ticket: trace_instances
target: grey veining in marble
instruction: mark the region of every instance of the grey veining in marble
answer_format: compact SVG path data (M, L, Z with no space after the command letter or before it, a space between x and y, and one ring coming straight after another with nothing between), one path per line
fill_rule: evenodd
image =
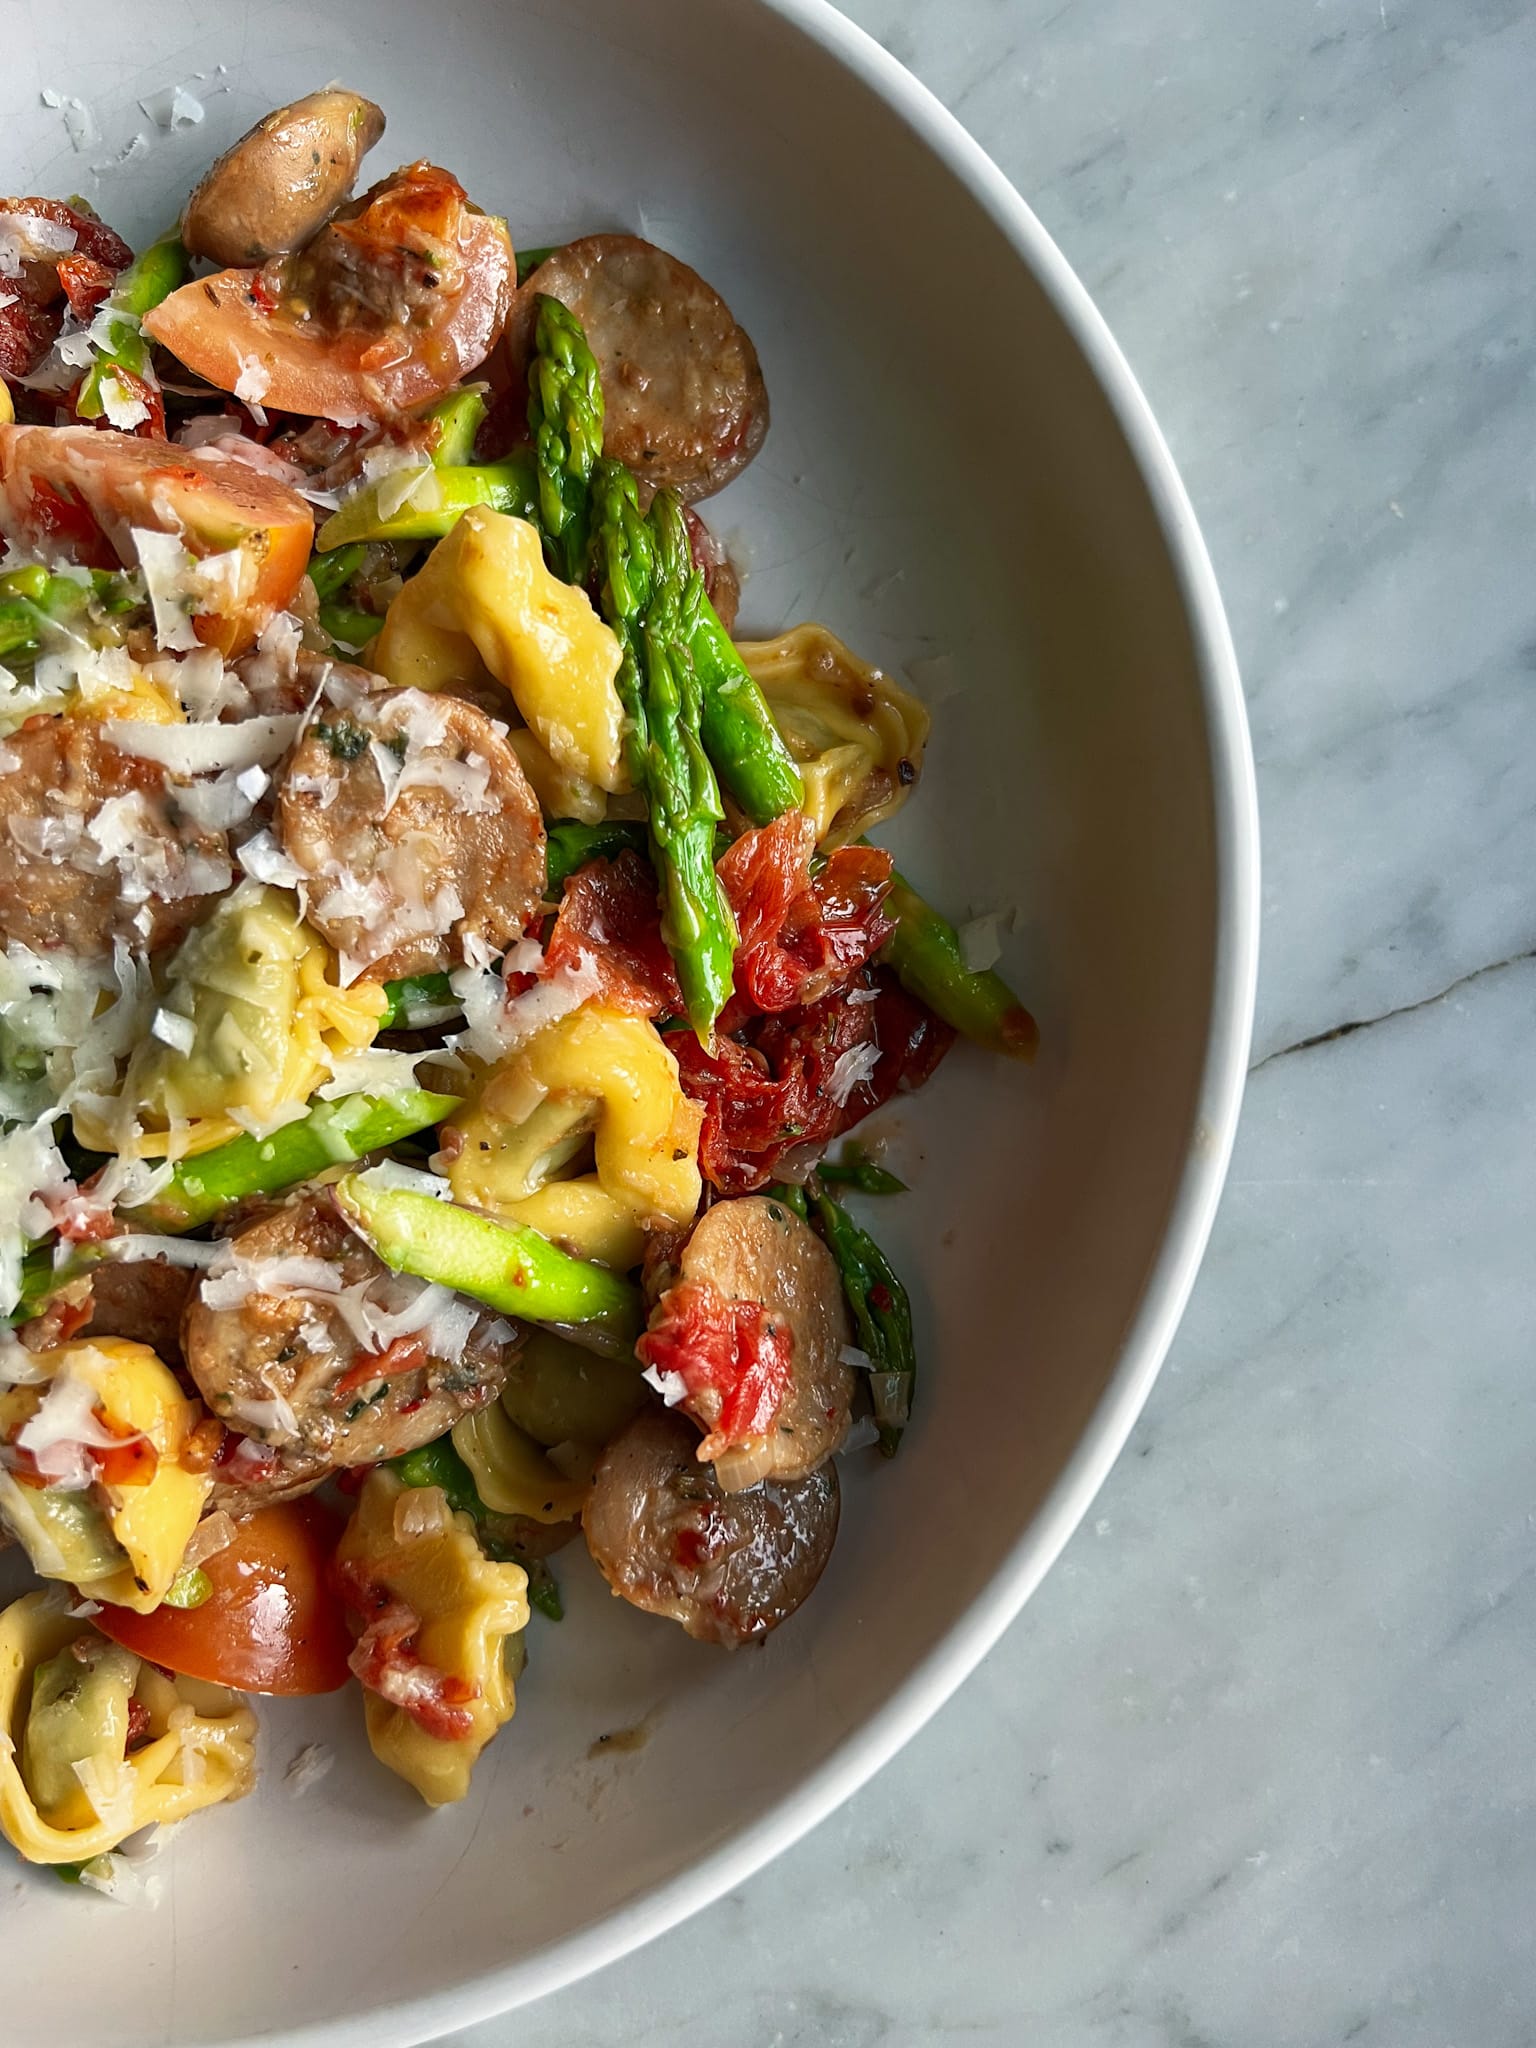
M1223 1213L1190 1314L1133 1442L1062 1562L986 1664L911 1747L817 1834L713 1910L593 1980L459 2038L469 2048L934 2048L955 2041L991 2048L1527 2048L1536 2038L1536 1261L1536 601L1531 570L1536 469L1536 9L1507 0L852 0L851 11L953 106L1029 198L1107 312L1170 437L1215 556L1249 690L1265 829L1266 931L1255 1075Z

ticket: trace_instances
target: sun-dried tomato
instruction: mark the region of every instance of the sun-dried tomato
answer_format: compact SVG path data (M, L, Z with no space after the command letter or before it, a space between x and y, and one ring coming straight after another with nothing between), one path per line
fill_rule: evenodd
M719 873L737 920L739 941L735 965L736 998L722 1019L722 1029L733 1030L751 1014L776 1012L815 1003L848 980L890 937L895 925L882 909L891 882L892 856L869 846L851 846L834 851L813 878L814 830L808 818L790 811L769 826L745 834L733 844L719 863Z
M57 267L57 274L72 313L78 322L87 323L112 289L115 272L92 257L77 251L60 257Z
M636 1352L647 1366L682 1377L690 1406L710 1429L699 1454L708 1458L772 1427L791 1383L793 1335L787 1323L770 1316L759 1302L728 1298L708 1282L684 1281L667 1290L647 1332L637 1343Z
M545 954L548 973L563 968L577 971L588 958L596 963L604 1001L614 1007L648 1017L677 1012L683 1007L675 970L661 934L660 908L653 870L640 855L629 850L613 860L592 859L569 878Z
M865 967L852 988L841 988L815 1004L754 1020L735 1036L720 1035L709 1053L681 1031L670 1039L686 1093L704 1106L699 1165L710 1184L729 1196L754 1191L775 1179L788 1154L827 1145L897 1093L922 1086L953 1042L954 1032L905 991L887 969Z

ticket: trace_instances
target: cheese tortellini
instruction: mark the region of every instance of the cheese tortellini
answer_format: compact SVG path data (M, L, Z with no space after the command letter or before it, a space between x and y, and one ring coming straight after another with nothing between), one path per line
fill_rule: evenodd
M508 690L549 767L520 750L521 763L542 800L560 790L560 815L601 816L602 792L623 793L631 787L624 754L625 718L614 682L620 663L619 645L581 590L560 581L545 566L540 536L529 522L481 507L467 512L393 601L369 659L394 684L430 690L494 679Z
M251 881L238 888L181 945L170 967L167 991L152 1034L134 1050L119 1101L102 1116L76 1109L76 1130L83 1143L99 1149L182 1157L225 1143L245 1129L262 1130L296 1111L329 1075L331 1060L371 1044L388 1003L381 985L367 980L337 987L332 952L300 917L296 903L287 892Z
M439 1488L405 1488L394 1473L379 1468L369 1476L335 1556L339 1573L363 1627L351 1664L365 1687L365 1725L374 1755L436 1807L466 1796L475 1760L515 1710L515 1676L521 1665L521 1635L529 1619L526 1572L515 1563L491 1561L482 1554L470 1516L451 1512Z
M453 1445L473 1475L479 1496L493 1512L524 1517L548 1525L574 1518L583 1510L599 1455L649 1398L636 1364L600 1357L546 1330L534 1329L508 1365L508 1377L498 1403L461 1419L453 1429Z
M0 1614L0 1831L28 1861L46 1864L85 1862L108 1853L141 1828L177 1822L197 1810L243 1796L254 1785L256 1718L239 1696L219 1686L167 1674L104 1638L67 1612L68 1594L50 1589L25 1595Z
M885 673L863 662L824 626L806 622L772 641L740 643L739 652L764 694L785 742L800 768L805 790L804 809L814 823L818 843L829 850L848 843L898 811L918 779L931 723L926 707Z
M454 1119L463 1140L448 1167L454 1198L533 1228L596 1261L624 1270L643 1258L647 1224L688 1225L697 1211L702 1186L697 1157L702 1111L683 1095L676 1060L652 1022L590 1003L542 1028L528 1044L484 1076L465 1110ZM591 1140L594 1172L563 1178Z
M160 1604L175 1578L212 1486L210 1473L187 1470L180 1459L201 1412L149 1346L123 1339L78 1340L31 1358L35 1379L0 1391L0 1439L31 1459L37 1485L0 1466L0 1513L42 1577L66 1580L94 1599L148 1613Z

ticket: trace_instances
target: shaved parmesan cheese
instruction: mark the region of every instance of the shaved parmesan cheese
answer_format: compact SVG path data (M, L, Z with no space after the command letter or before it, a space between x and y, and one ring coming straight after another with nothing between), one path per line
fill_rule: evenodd
M648 1365L642 1372L641 1378L662 1396L665 1406L670 1409L677 1406L687 1398L688 1392L687 1383L681 1373Z
M20 1301L23 1259L28 1241L45 1237L53 1227L48 1200L73 1191L74 1183L54 1141L51 1126L55 1112L50 1111L34 1123L18 1125L0 1136L0 1241L0 1313L8 1314Z
M233 1398L224 1412L248 1432L268 1441L293 1441L299 1434L298 1418L291 1404L282 1396L273 1393L270 1399Z
M239 1308L253 1296L294 1292L334 1294L342 1287L338 1270L326 1261L297 1254L262 1260L252 1260L230 1250L227 1242L218 1248L223 1255L201 1282L200 1295L205 1306L216 1311Z
M196 1040L196 1028L193 1019L162 1008L155 1013L151 1028L152 1036L183 1054L191 1054Z
M135 720L108 720L103 727L106 738L123 751L153 760L171 771L188 776L229 769L242 771L273 766L292 746L302 721L299 714L284 714L235 722L164 725Z
M214 1265L224 1252L224 1244L149 1233L126 1233L108 1240L101 1248L101 1256L111 1263L130 1263L151 1260L194 1269Z
M150 409L145 400L116 374L108 373L101 378L99 386L103 409L111 426L122 431L129 431L150 418Z
M297 887L306 881L305 873L278 846L270 831L262 830L237 849L237 857L243 870L256 881L278 887Z
M1012 910L986 913L973 918L960 927L958 934L962 963L968 972L978 973L991 969L1002 955L1000 931L1012 928L1014 914Z
M233 396L253 406L265 397L271 381L270 371L256 356L248 354L241 357L239 375L233 387Z
M869 1080L878 1065L881 1054L878 1044L870 1042L848 1048L835 1062L827 1079L825 1091L832 1102L840 1107L847 1103L854 1090Z
M326 1744L308 1744L301 1748L292 1759L285 1770L285 1782L295 1797L304 1795L329 1772L334 1761L334 1752Z
M400 467L384 478L378 486L378 504L380 518L387 520L393 517L406 505L418 503L430 483L434 482L434 472L430 465L420 465L419 457L411 456L411 467Z
M873 1361L867 1352L851 1344L845 1344L839 1350L839 1361L853 1370L873 1371Z
M193 651L200 645L192 626L192 609L188 596L188 580L195 561L175 534L135 528L130 533L138 566L143 574L153 613L158 644L166 650Z
M118 1905L152 1907L158 1906L163 1895L163 1881L157 1874L141 1872L129 1857L120 1852L109 1852L91 1859L80 1866L80 1882Z
M872 1416L866 1415L854 1420L836 1455L843 1456L876 1445L879 1441L879 1430Z
M372 1047L355 1052L329 1055L331 1078L316 1091L324 1101L359 1094L384 1097L418 1086L417 1063L431 1056L432 1048L417 1053Z
M30 1454L48 1487L84 1492L95 1482L96 1468L88 1453L91 1448L109 1449L131 1439L118 1437L96 1416L97 1389L66 1371L54 1377L38 1409L16 1435L16 1447Z

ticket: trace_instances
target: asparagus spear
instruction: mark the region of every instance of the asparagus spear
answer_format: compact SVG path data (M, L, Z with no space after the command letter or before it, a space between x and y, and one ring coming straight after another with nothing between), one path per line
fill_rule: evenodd
M1000 976L991 971L975 972L965 967L957 931L897 873L884 907L898 922L881 955L911 992L963 1035L992 1050L1012 1057L1032 1059L1038 1045L1038 1029L1032 1016Z
M878 1245L829 1194L822 1190L814 1198L815 1221L837 1263L862 1348L873 1362L868 1377L880 1448L884 1456L893 1457L910 1414L916 1373L916 1361L910 1306L906 1290Z
M98 613L117 614L135 609L143 600L127 574L96 570L77 575L54 575L37 564L0 574L0 665L30 660L43 650L50 625L74 626L94 607Z
M868 1195L890 1195L908 1192L907 1184L869 1158L862 1148L855 1146L850 1148L841 1161L821 1161L815 1170L822 1183L847 1185L857 1192Z
M336 646L346 653L357 653L382 631L385 622L382 616L347 603L322 603L317 610L320 627Z
M629 751L631 778L647 798L652 856L661 885L663 935L676 964L688 1019L704 1044L731 990L735 924L713 864L715 826L723 814L715 778L699 736L700 689L689 648L702 594L702 579L694 566L679 503L672 492L658 492L646 517L639 513L635 480L622 464L599 460L593 475L593 549L598 569L600 606L619 642L622 660L615 682L630 723Z
M274 1192L308 1179L332 1166L351 1162L442 1121L458 1106L460 1098L411 1088L385 1100L363 1094L313 1103L306 1115L262 1139L246 1134L178 1164L168 1186L140 1207L122 1212L125 1223L170 1235L201 1227L234 1202L248 1195Z
M335 600L345 586L357 573L366 559L367 547L364 542L355 542L326 552L317 552L311 556L307 572L322 605Z
M433 466L440 468L468 465L472 460L475 440L486 415L487 407L482 391L472 387L452 391L429 407L422 417L436 423L440 431L430 458Z
M405 503L387 517L380 510L380 493L392 485L389 477L373 482L346 500L321 528L317 538L321 550L330 551L356 541L407 540L437 540L447 534L466 511L480 505L536 521L539 509L533 451L520 447L498 464L433 467Z
M804 783L759 688L707 599L702 604L691 648L703 691L702 732L705 748L725 788L754 826L763 826L804 803Z
M602 452L604 408L598 368L579 321L560 301L542 294L536 296L535 350L529 369L528 423L537 466L539 516L544 536L567 582L583 582L587 569L593 469Z
M389 1268L439 1283L518 1319L569 1325L574 1339L611 1355L629 1357L643 1322L639 1293L626 1278L569 1256L535 1231L404 1188L387 1186L366 1172L345 1176L332 1190L345 1218Z
M105 410L104 382L122 372L145 382L152 377L149 346L142 335L141 320L185 281L189 268L188 255L174 232L149 245L120 275L103 309L106 346L98 352L80 388L74 410L83 419L101 418Z
M587 532L593 471L603 444L604 404L598 368L577 318L558 301L540 294L534 358L530 370L529 424L538 454L540 519L558 567L568 581L583 582L588 570ZM683 626L701 694L700 724L704 749L720 781L756 825L763 825L803 802L803 783L762 695L702 591L702 581ZM593 535L600 568L603 543ZM689 562L693 555L683 528Z

